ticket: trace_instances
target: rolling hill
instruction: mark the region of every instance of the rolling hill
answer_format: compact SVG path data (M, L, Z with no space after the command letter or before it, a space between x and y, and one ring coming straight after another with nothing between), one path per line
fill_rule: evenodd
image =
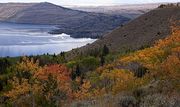
M130 19L126 17L119 15L112 15L100 13L84 12L85 11L74 10L56 5L47 2L44 2L40 3L10 3L0 4L0 21L11 22L15 23L36 24L40 24L57 25L59 29L56 29L50 32L50 33L54 34L58 34L63 33L69 34L73 37L87 37L96 38L108 32L109 32L115 28L129 21Z
M151 11L141 16L136 19L131 21L127 24L123 26L119 27L111 32L111 33L106 34L102 39L100 39L93 43L85 46L78 49L73 50L70 52L69 53L68 57L72 57L79 56L76 54L87 55L91 52L101 48L105 45L110 49L110 52L121 52L129 50L135 50L152 45L156 40L162 39L168 36L171 32L171 28L172 23L174 23L178 24L180 20L180 7L169 7L167 8L158 8Z

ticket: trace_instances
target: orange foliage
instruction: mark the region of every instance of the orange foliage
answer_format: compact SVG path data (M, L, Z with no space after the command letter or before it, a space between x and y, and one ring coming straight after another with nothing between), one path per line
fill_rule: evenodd
M70 81L70 75L71 73L65 65L61 65L55 64L56 65L52 65L46 66L38 72L36 74L37 77L41 79L47 80L48 79L48 75L51 74L52 74L52 75L57 77L58 81L66 82Z
M168 78L173 79L177 79L177 81L180 77L180 58L178 58L178 57L174 55L169 55L171 56L167 56L169 57L160 65L159 70L161 74L162 77L163 75L163 78L168 79Z
M71 79L70 77L71 73L65 65L60 65L56 64L54 65L46 66L34 75L39 79L42 80L48 80L48 76L51 75L57 80L59 89L60 89L66 92L67 94L67 96L72 97L71 83Z
M166 47L166 48L170 46L175 45L175 46L179 45L180 39L180 27L173 27L172 30L172 34L166 38L162 40L159 40L155 45L155 47L158 47L162 48Z

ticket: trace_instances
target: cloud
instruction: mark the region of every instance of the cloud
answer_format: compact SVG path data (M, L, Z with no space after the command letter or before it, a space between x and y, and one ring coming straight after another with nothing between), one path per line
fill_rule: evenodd
M115 0L116 3L123 3L132 4L136 3L134 4L143 3L156 3L160 2L158 3L163 2L177 2L180 0Z
M76 5L78 4L79 5L104 5L113 4L114 2L114 0L60 0L59 3L63 3L64 5L64 3L68 5L74 5L72 4Z
M104 5L113 4L114 2L114 0L0 0L0 2L46 2L44 1L49 2L61 5Z

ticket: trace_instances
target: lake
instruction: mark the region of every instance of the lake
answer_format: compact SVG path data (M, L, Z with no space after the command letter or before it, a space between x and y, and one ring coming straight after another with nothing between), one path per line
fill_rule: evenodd
M55 26L47 25L38 25L24 24L4 23L0 23L0 57L4 57L9 56L13 57L17 56L30 55L41 55L46 53L53 54L57 54L63 51L68 51L73 49L74 48L80 47L85 45L89 43L91 43L95 41L95 39L85 38L73 38L66 34L52 35L48 33L50 30L57 29Z

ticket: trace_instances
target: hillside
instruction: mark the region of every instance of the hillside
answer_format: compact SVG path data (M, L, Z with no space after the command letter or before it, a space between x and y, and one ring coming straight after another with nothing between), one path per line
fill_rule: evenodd
M70 35L73 37L87 37L96 38L103 35L104 34L125 23L129 21L130 19L120 15L111 15L100 13L85 12L62 7L57 5L52 4L47 2L42 2L44 3L25 4L27 3L21 4L16 3L4 4L0 4L1 5L0 12L0 20L3 21L16 23L37 24L46 24L55 25L59 28L48 33L56 34L65 33Z
M87 78L90 83L90 86L86 83L83 88L80 92L80 98L78 95L79 100L75 101L67 106L64 107L75 107L79 105L82 107L142 107L179 107L180 103L180 85L179 81L180 75L180 55L179 57L180 51L180 25L175 25L172 27L172 33L165 38L161 40L157 40L155 44L151 47L140 50L121 56L117 57L114 61L110 63L100 67L94 71L87 73Z
M33 3L25 3L27 4L21 3L9 3L3 4L5 3L0 3L0 21L3 21L7 20L17 14L18 12L28 8L34 5Z
M110 49L110 52L120 52L132 50L136 50L141 48L150 46L152 44L157 40L162 39L168 36L171 32L170 27L172 23L172 22L176 22L180 20L180 8L178 7L174 7L170 8L158 8L151 11L141 16L134 20L129 22L129 23L114 30L110 33L106 34L102 39L100 39L93 43L78 49L73 50L70 52L69 53L68 57L72 57L79 56L76 54L81 54L88 55L88 54L97 50L101 48L105 45Z

